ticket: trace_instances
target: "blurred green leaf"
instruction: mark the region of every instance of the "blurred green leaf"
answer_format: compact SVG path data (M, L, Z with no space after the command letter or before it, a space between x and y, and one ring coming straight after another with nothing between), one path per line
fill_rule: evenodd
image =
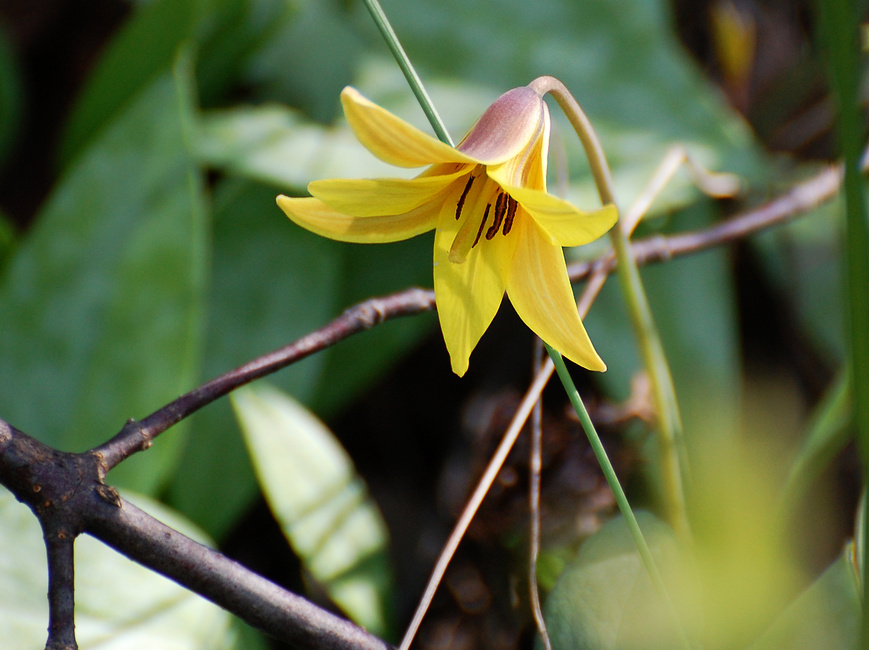
M71 115L60 151L60 157L64 167L94 137L103 126L146 86L170 68L180 44L191 35L195 24L196 8L201 0L157 0L141 4L115 38L96 67Z
M853 421L852 388L849 374L846 369L842 369L835 380L815 407L806 426L807 433L789 471L785 485L782 491L782 501L787 508L793 506L797 498L803 494L811 487L813 482L828 466L835 456L841 452L851 439Z
M853 560L853 550L850 545L836 561L789 606L757 643L752 646L752 650L777 650L785 647L791 650L813 650L819 648L856 649L859 645L860 615L861 609L860 586Z
M679 646L675 629L657 591L648 576L624 519L617 517L606 524L583 544L576 558L566 569L548 596L544 613L551 640L556 650L586 650L656 648L674 648ZM696 639L700 623L698 595L691 572L692 568L685 549L679 545L673 532L668 526L649 513L641 511L636 513L641 529L689 635Z
M833 200L818 206L812 213L776 229L758 234L749 241L777 293L783 297L785 307L793 311L799 321L796 325L830 364L837 364L846 354L843 279L841 268L841 217L844 207L840 195Z
M142 417L191 387L199 362L202 290L206 265L205 207L201 182L185 151L183 133L177 111L177 90L172 79L165 75L148 88L86 151L62 179L0 278L0 299L5 309L0 325L0 411L18 427L61 449L80 451L106 440L130 417ZM149 493L172 471L182 437L175 430L146 453L135 456L112 472L111 480Z
M61 147L60 158L64 167L140 90L169 69L180 48L189 47L196 51L200 63L198 73L201 93L208 99L225 91L238 80L238 73L249 55L292 20L293 12L291 3L268 0L156 0L140 4L112 42L98 63L73 110Z
M237 390L231 398L247 442L266 498L285 535L314 579L325 587L331 598L354 620L377 635L389 631L390 601L392 594L391 573L388 554L388 532L376 505L370 497L363 479L356 474L352 461L330 431L307 410L287 395L263 382Z
M283 29L277 30L247 62L243 73L245 81L253 86L258 97L295 106L319 122L326 123L334 119L339 110L338 95L351 78L360 60L360 53L365 50L365 42L347 22L345 4L335 0L299 0L293 4L299 10L294 21Z
M76 637L82 648L98 648L108 650L139 650L143 648L159 648L163 650L218 649L232 647L229 625L230 616L223 610L173 582L129 560L93 538L83 535L76 540ZM45 644L48 619L45 549L39 524L29 509L17 501L3 488L0 492L0 545L5 550L0 556L0 626L3 630L3 646L13 648L40 648ZM175 513L143 497L123 495L165 523L204 544L210 544L203 534Z
M296 111L275 105L258 107L244 107L208 112L204 114L196 140L196 151L203 164L230 173L273 185L286 193L303 188L315 178L358 176L364 170L367 175L401 175L401 171L377 160L359 144L348 128L327 128L305 119Z
M342 279L341 251L327 241L292 225L275 205L275 191L235 179L219 184L214 194L213 267L203 373L206 380L283 346L329 322L343 308L337 296ZM219 539L257 493L256 482L239 432L226 400L220 400L194 416L190 441L183 458L184 471L176 475L169 495L170 503ZM272 376L271 380L303 401L309 401L315 392L325 358L320 353Z
M235 632L235 643L233 647L234 650L268 650L271 648L270 639L265 633L252 627L240 619L234 617L233 624Z

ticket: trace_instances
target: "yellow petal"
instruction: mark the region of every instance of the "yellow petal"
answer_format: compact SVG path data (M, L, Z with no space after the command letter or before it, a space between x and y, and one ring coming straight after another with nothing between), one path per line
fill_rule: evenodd
M316 198L291 198L281 195L277 199L277 204L293 222L315 233L328 238L341 241L363 243L386 243L407 239L432 229L436 226L439 206L431 203L427 203L401 214L396 215L355 217L346 215L331 208Z
M362 217L405 213L433 199L459 177L467 173L467 167L463 165L460 170L453 173L433 176L423 176L412 179L338 179L314 181L309 184L308 189L313 196L335 210L348 215Z
M472 248L463 262L458 265L449 261L449 252L454 238L463 220L456 220L454 216L453 201L447 200L435 236L434 265L434 283L438 315L453 371L461 377L468 368L470 354L498 311L504 292L507 273L516 243L516 237L496 237L490 241L483 239L477 247Z
M477 161L407 123L364 97L355 89L348 86L341 92L341 99L346 117L358 140L377 157L390 164L401 167L417 167L440 163L456 162L461 163L476 163Z
M577 246L586 244L597 239L607 232L616 222L618 218L617 208L611 204L593 211L580 210L568 202L543 191L520 187L508 187L504 188L553 240L558 246Z
M511 90L500 96L484 113L457 148L464 153L485 164L499 164L516 157L545 133L548 142L549 111L544 101L535 91L528 87L519 87Z
M529 219L517 219L517 245L507 284L507 293L519 317L543 340L573 362L590 370L602 371L607 368L596 352L578 315L561 248L550 243L547 236Z

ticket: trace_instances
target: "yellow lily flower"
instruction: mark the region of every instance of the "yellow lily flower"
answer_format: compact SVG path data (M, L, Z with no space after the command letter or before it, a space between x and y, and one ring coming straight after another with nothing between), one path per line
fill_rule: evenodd
M602 371L607 368L594 349L577 312L561 247L583 245L603 235L617 221L617 210L612 204L588 213L546 192L546 173L550 125L549 109L539 94L529 87L513 88L494 102L458 146L453 148L419 130L347 87L340 95L346 117L360 142L381 160L402 167L430 166L414 179L322 180L308 184L312 198L277 197L277 203L289 218L306 229L335 240L365 243L382 243L403 240L434 229L434 286L438 315L453 370L460 377L466 372L471 352L495 316L505 291L519 316L542 339L572 361L588 369Z

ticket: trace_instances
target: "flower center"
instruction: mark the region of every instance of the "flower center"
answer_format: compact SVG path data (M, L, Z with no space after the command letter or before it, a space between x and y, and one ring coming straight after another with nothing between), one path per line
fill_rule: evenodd
M466 207L468 213L454 239L449 252L449 260L454 263L461 263L465 261L470 250L476 246L484 235L486 240L492 240L500 230L505 237L511 230L519 204L499 186L488 178L483 171L481 175L470 174L456 206L455 219L460 220ZM474 216L482 211L482 218L477 222ZM491 213L492 217L491 224L486 228Z

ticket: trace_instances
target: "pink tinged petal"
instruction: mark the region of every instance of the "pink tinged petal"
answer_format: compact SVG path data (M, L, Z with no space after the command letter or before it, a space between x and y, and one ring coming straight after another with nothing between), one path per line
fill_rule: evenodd
M435 236L434 263L434 283L438 315L446 346L450 356L452 369L459 376L463 376L468 367L470 354L495 316L503 298L507 273L516 243L515 238L499 236L490 241L483 240L469 251L465 260L459 264L452 263L448 257L452 243L464 220L455 220L454 208L460 196L456 193L444 205Z
M603 371L607 368L596 352L578 315L561 248L550 243L547 236L529 218L517 218L517 245L507 284L507 294L519 317L543 340L573 362L590 370Z
M540 129L521 151L511 158L497 165L491 165L487 168L488 176L503 186L519 186L546 191L546 175L550 125L550 121L548 109L544 102Z
M611 204L592 211L580 210L568 202L543 191L520 187L505 187L509 193L534 220L541 229L551 237L552 243L562 246L577 246L586 244L597 239L607 232L616 222L618 218L617 208Z
M546 130L548 123L548 110L544 101L536 92L527 87L519 87L511 90L499 97L485 112L457 148L462 152L485 164L499 164L517 156L524 150Z
M388 215L405 213L426 203L434 200L461 176L468 173L467 166L462 166L459 170L452 173L430 176L422 176L412 179L338 179L314 181L309 184L308 189L313 196L335 210L351 216L363 217Z
M360 142L376 156L387 163L402 167L419 167L439 163L476 163L476 160L425 133L370 101L353 88L348 86L341 92L341 99L347 121Z
M360 243L385 243L404 240L433 229L436 225L440 204L430 202L401 214L394 215L360 216L350 216L337 211L315 198L291 198L281 195L277 199L277 204L292 221L304 228L322 236L335 240Z

